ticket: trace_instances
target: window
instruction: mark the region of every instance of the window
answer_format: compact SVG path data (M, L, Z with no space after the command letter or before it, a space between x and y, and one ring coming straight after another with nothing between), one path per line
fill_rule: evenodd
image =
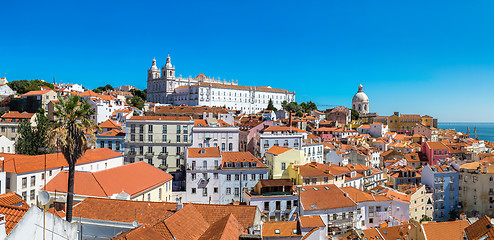
M264 211L269 211L270 209L269 202L264 202Z
M133 133L131 136L131 141L135 141L135 135Z
M115 150L118 151L120 150L120 141L116 141L116 145Z
M163 200L162 199L162 189L161 188L157 189L160 191L158 193L159 197L159 201Z
M142 141L140 142L144 141L144 135L140 134L142 135L139 135L139 141Z
M147 201L151 201L151 196L149 192L147 195Z
M42 180L44 180L45 176L44 172L43 174L42 172L41 179Z
M183 135L183 140L184 142L188 142L188 135Z
M148 128L148 133L153 133L153 125L149 125Z
M22 193L22 198L25 200L27 200L27 192L25 191L23 192Z
M203 187L202 196L207 196L207 188L205 187L204 189Z
M186 134L188 133L188 129L187 126L183 126L183 133Z
M27 177L23 177L25 178L22 178L22 188L26 188L27 186Z
M195 180L196 178L196 173L192 173L191 176L192 180Z
M327 183L328 183L328 177L324 177L324 182Z
M140 125L139 128L139 133L144 133L144 125Z
M113 145L112 142L113 141L108 141L108 147L111 151L113 148L113 146L111 145Z
M231 181L231 176L229 173L226 177L227 182L228 181Z
M176 138L178 143L179 141L180 143L180 135L175 136L178 138Z
M376 212L381 212L381 206L376 206Z
M153 153L153 148L154 147L150 146L148 148L148 153Z
M240 179L240 175L239 174L235 174L235 181L239 181Z
M225 145L226 147L225 143L222 143L221 146L221 151L225 151Z
M151 142L153 141L153 135L148 135L148 141Z
M216 187L214 187L214 191L212 192L217 193L218 193L218 188Z
M226 195L231 195L231 188L226 188Z
M373 223L373 218L369 218L369 223Z
M176 133L181 133L181 129L180 131L181 128L180 125L177 125L177 129Z
M275 206L276 204L276 210L281 210L281 201L276 201L275 204L276 202Z
M100 148L104 148L105 145L103 140L102 142L101 140L100 144Z
M196 188L192 188L191 191L192 194L195 194L196 192Z
M31 176L31 187L35 186L36 178L35 176Z
M240 190L237 186L235 189L235 196L239 196L240 194Z
M30 190L30 200L34 200L35 198L35 190Z
M255 174L251 174L251 180L256 180L256 175Z
M163 125L162 133L167 133L167 125Z
M213 177L214 179L218 179L218 173L213 173Z
M287 204L286 209L288 210L292 209L291 208L292 201L287 201Z
M248 180L248 174L243 174L245 175L241 175L243 176L243 180L246 181Z

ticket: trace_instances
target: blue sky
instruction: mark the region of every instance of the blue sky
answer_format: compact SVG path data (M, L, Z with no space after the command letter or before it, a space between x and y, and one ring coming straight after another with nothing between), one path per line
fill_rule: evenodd
M494 24L494 1L323 1L317 2L281 1L52 1L48 4L42 1L0 0L0 77L6 76L10 80L39 78L51 81L54 75L58 81L83 84L87 89L110 83L115 86L130 84L142 88L146 88L146 71L150 67L152 58L156 57L159 65L163 65L169 52L178 74L195 76L201 72L209 76L238 80L240 84L261 86L266 85L297 91L297 102L312 100L322 107L338 105L349 106L360 82L371 101L370 110L386 116L394 112L426 114L437 117L441 121L469 121L494 122L494 113L491 106L494 99L491 88L494 77Z

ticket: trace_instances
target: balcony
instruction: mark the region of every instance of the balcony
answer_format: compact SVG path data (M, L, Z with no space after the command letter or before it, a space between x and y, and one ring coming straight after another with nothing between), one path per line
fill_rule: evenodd
M168 165L166 164L160 164L159 168L163 170L167 170L168 169Z
M136 156L136 152L134 151L130 151L126 154L129 156Z
M168 153L161 152L160 154L159 152L158 158L162 158L160 159L167 158L168 157Z
M269 144L264 144L264 148L268 148L269 146Z
M288 143L283 143L285 144L282 146L287 147L290 145Z
M494 195L494 191L489 191L489 195Z
M146 152L145 155L145 157L151 157L151 159L154 155L154 153L152 152Z

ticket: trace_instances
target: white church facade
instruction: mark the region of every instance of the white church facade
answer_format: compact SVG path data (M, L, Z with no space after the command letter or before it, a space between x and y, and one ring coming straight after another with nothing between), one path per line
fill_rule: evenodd
M152 102L175 105L198 106L225 106L232 110L237 110L247 114L258 112L266 108L270 99L272 100L275 107L281 110L281 103L285 100L289 102L295 102L295 92L281 89L275 89L268 86L259 87L243 86L238 85L238 83L233 81L229 82L219 80L221 79L208 78L203 73L194 78L190 77L189 78L175 77L175 68L171 63L170 57L168 56L164 67L160 70L157 68L155 59L153 59L152 65L148 72L147 102Z

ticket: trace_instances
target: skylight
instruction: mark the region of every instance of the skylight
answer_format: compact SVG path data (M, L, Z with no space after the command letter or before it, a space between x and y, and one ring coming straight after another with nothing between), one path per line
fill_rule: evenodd
M279 229L275 229L275 234L280 234L280 230Z

